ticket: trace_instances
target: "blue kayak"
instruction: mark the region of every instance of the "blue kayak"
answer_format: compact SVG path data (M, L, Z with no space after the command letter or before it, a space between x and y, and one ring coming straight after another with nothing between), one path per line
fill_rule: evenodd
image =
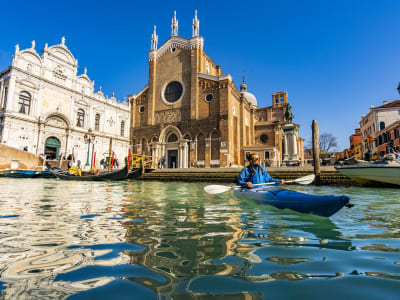
M352 207L349 203L350 199L348 196L326 196L312 195L284 189L274 187L270 188L256 188L252 189L242 188L235 188L234 190L236 195L245 198L252 199L261 204L273 205L274 206L281 209L291 209L298 212L315 214L320 216L329 217L336 213L338 211L344 206Z

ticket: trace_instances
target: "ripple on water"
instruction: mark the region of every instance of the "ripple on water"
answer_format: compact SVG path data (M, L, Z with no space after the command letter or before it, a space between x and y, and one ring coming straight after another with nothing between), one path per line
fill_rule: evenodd
M76 245L68 246L68 249L79 249L104 250L111 250L108 253L100 256L96 256L93 260L105 260L114 258L119 256L121 252L126 251L142 251L146 249L145 247L129 243L116 243L112 244L107 244L85 245Z
M128 299L159 299L156 293L150 289L143 286L135 282L128 280L115 280L105 285L85 291L76 293L66 299L72 300L87 299L122 299L120 300Z
M93 266L86 266L70 272L58 274L53 281L71 281L69 282L83 281L101 277L110 277L119 278L123 277L128 278L145 278L148 280L152 280L160 282L166 282L166 278L160 274L147 268L134 265L126 265L106 266L95 265Z
M334 298L397 299L400 292L399 278L400 226L400 190L332 187L289 187L293 189L314 194L348 194L355 205L352 209L343 209L329 219L256 204L252 200L238 199L230 192L216 196L205 195L203 191L204 184L148 182L95 183L48 180L0 181L0 239L1 293L11 299L19 299L28 295L32 298L61 299L85 299L90 298L129 299L134 295L141 299L162 298L205 298L209 297L244 298L314 298L322 295L324 299Z

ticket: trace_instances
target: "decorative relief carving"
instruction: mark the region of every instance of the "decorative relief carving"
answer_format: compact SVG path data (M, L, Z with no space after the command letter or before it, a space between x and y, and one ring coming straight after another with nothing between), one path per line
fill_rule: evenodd
M112 126L116 123L115 122L111 116L109 120L106 121L108 122L110 127L114 127Z
M67 123L66 125L65 121L60 118L56 117L52 117L48 119L46 123L47 125L56 127L67 128Z
M169 109L171 110L167 110L156 112L155 113L155 119L156 123L167 123L179 122L183 120L186 115L190 113L191 112L187 109Z

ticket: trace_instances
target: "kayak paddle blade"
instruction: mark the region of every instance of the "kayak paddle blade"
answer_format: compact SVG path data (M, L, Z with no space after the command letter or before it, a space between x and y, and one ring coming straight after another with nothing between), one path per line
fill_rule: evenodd
M209 185L204 187L204 191L209 194L218 194L223 193L231 189L232 188L228 186L216 185Z
M305 176L297 179L293 181L299 184L306 185L311 184L314 180L315 179L315 175L314 174L310 174L310 175Z

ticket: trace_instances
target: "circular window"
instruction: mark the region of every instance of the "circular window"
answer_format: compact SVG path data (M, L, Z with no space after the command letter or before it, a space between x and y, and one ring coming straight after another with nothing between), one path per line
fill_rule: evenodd
M262 143L266 143L268 140L268 136L265 134L264 134L260 136L260 139Z
M176 48L172 48L171 51L173 54L176 50Z
M144 105L143 105L139 107L139 112L142 113L146 110L145 109Z
M207 94L205 97L206 102L211 102L214 98L213 94Z
M177 102L182 96L183 94L183 87L181 83L177 81L173 81L169 83L168 84L164 91L164 97L167 102L172 104L173 103Z

